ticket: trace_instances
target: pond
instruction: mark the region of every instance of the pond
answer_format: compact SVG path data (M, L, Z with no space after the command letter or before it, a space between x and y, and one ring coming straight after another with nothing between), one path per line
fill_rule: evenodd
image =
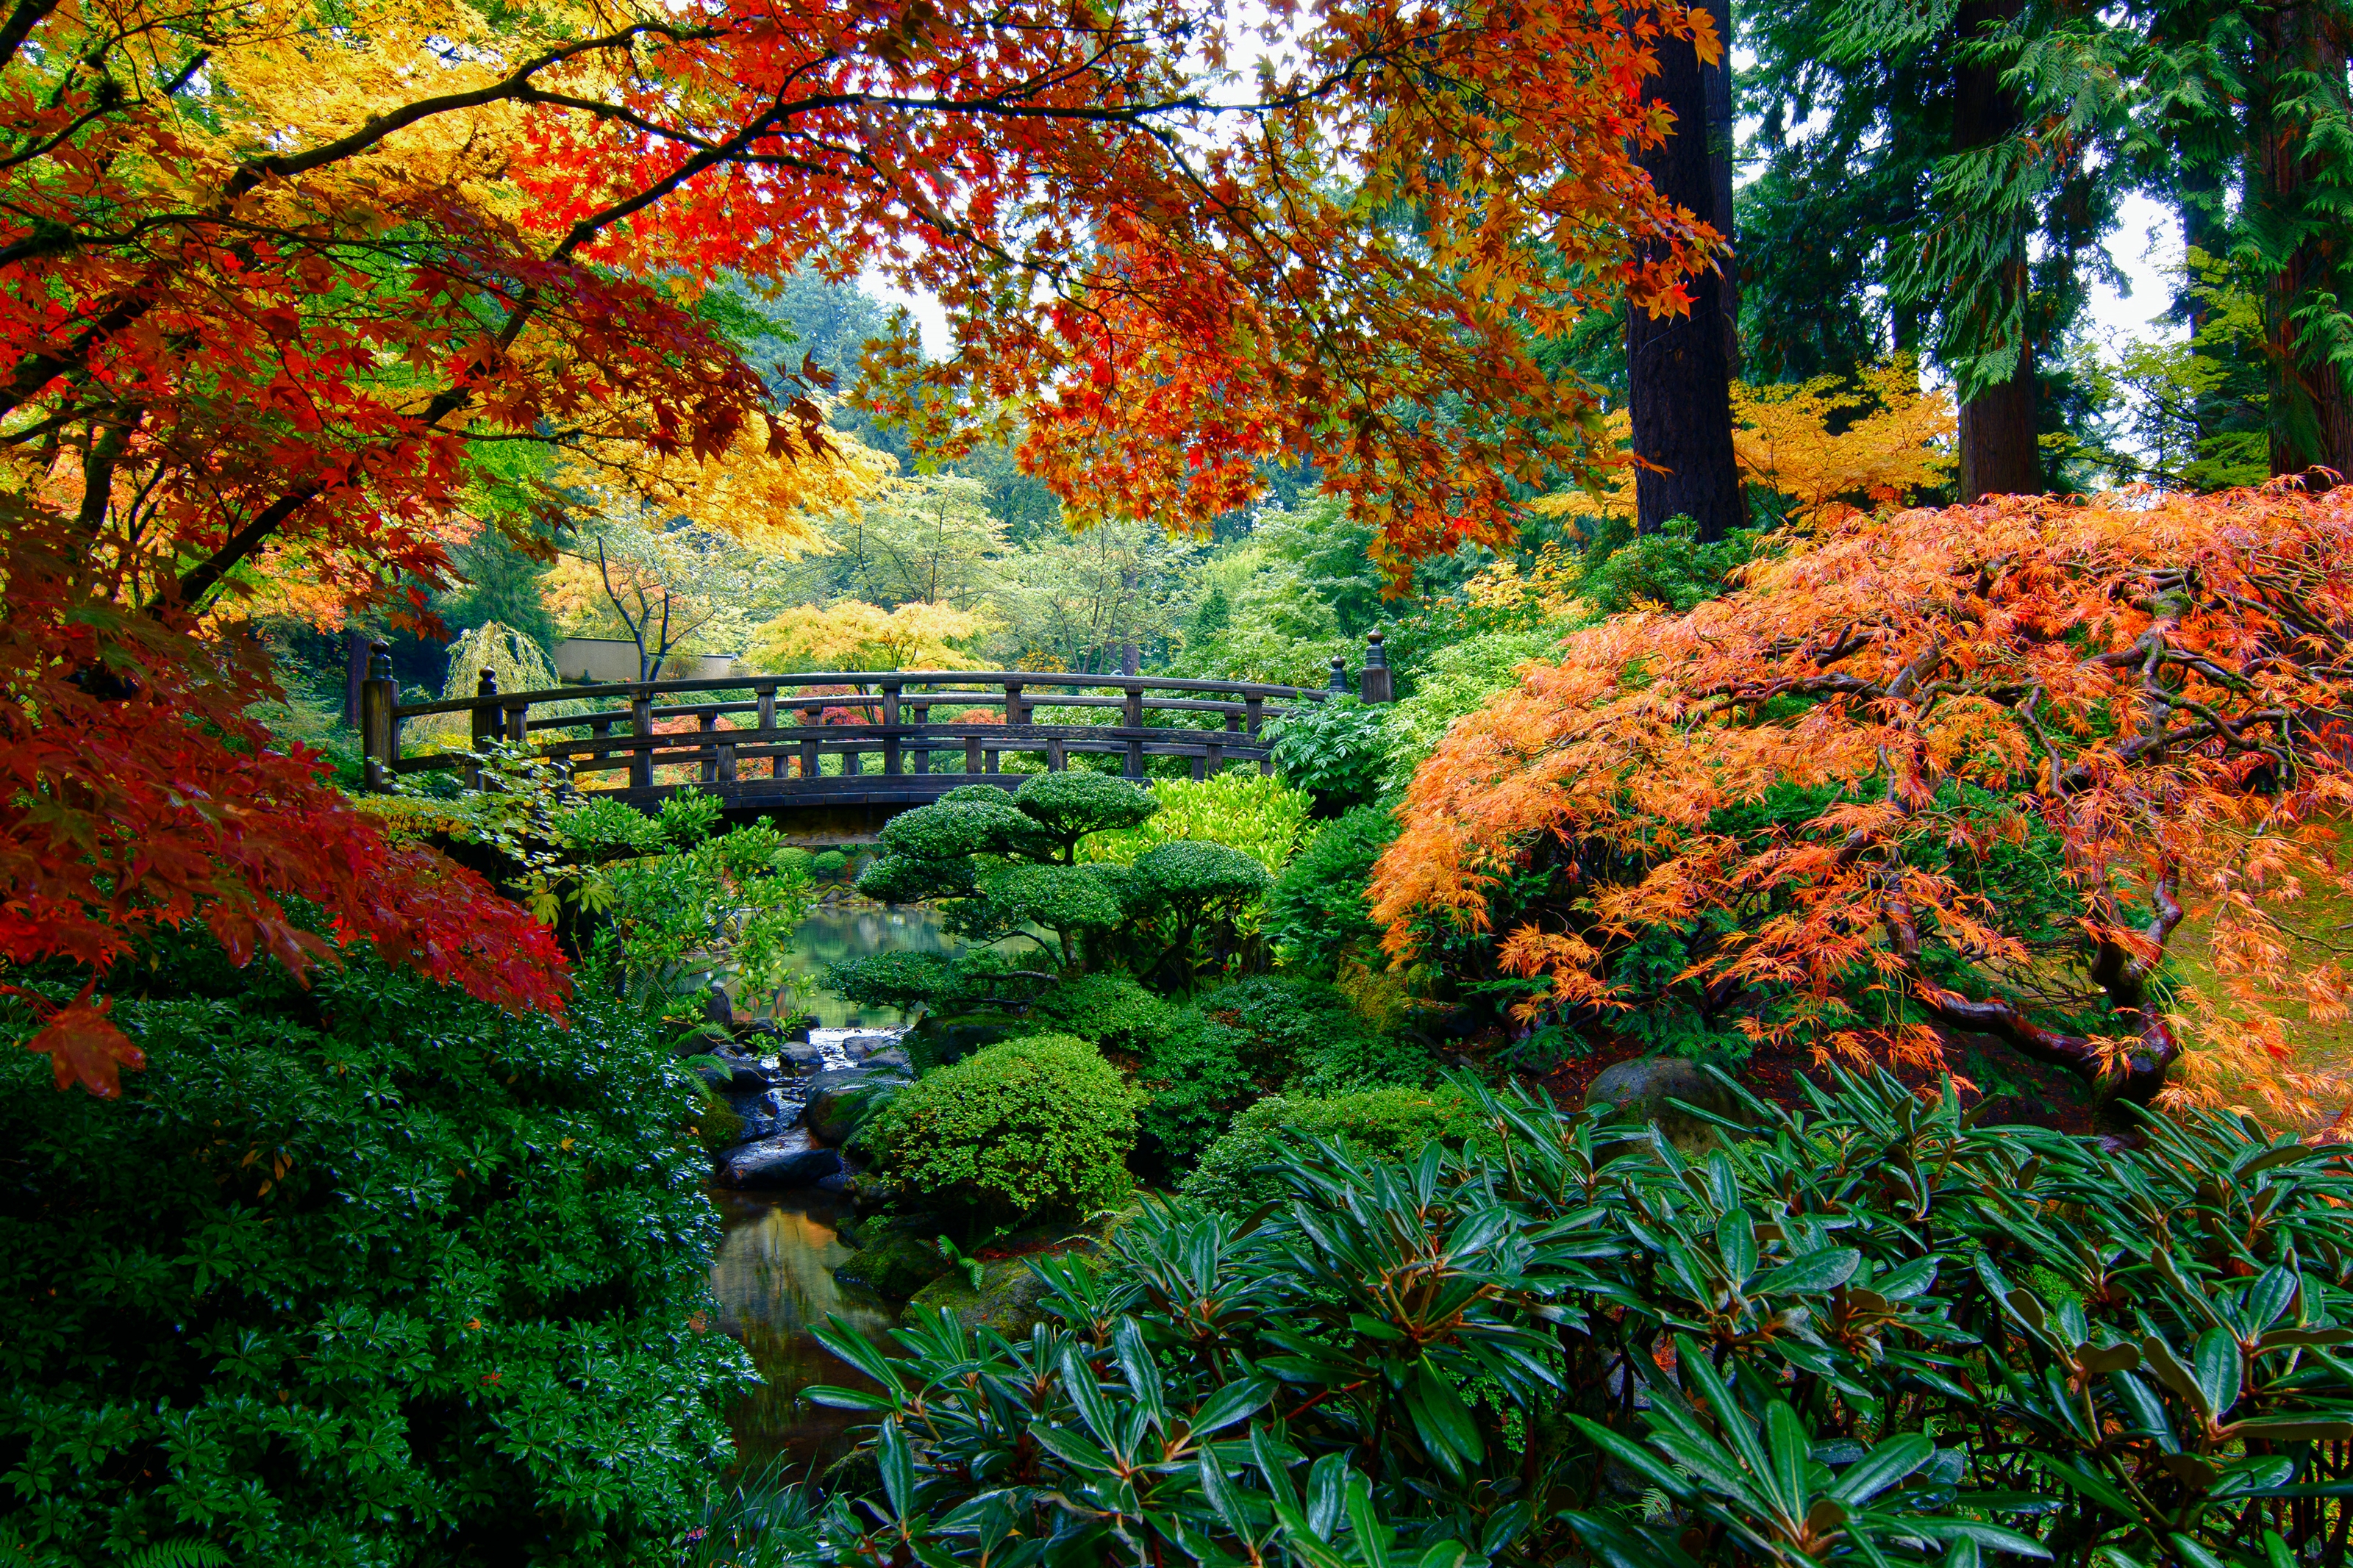
M886 906L854 899L818 905L795 930L790 964L793 973L816 978L831 963L887 952L950 952L965 944L944 931L939 912L924 906ZM904 1016L893 1009L861 1007L830 992L819 990L812 994L806 1008L819 1026L848 1027L902 1022Z

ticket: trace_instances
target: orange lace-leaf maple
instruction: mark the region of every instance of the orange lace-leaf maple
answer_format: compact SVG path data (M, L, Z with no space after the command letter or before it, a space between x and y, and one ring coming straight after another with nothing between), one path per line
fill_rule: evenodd
M1604 1031L1663 993L1625 966L1637 946L1654 965L1664 940L1681 953L1680 1005L1755 1037L1852 1056L1916 1054L1942 1029L1989 1033L2140 1101L2240 1101L2293 1119L2341 1091L2289 1049L2286 1008L2321 1022L2344 1016L2347 976L2328 942L2299 940L2298 910L2314 889L2353 896L2343 837L2353 794L2353 496L2273 489L2195 498L2130 491L2080 503L2039 498L1849 519L1749 567L1744 586L1684 616L1626 615L1570 637L1560 661L1528 666L1520 685L1454 727L1416 775L1371 890L1394 957L1419 957L1440 931L1490 931L1509 877L1518 889L1500 931L1502 967L1539 984L1522 1014ZM2205 936L2217 996L2171 979L2168 945L2186 921Z

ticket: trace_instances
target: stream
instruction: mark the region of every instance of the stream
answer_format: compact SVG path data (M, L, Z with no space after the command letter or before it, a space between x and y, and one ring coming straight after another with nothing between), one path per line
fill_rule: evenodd
M794 1479L815 1474L853 1446L849 1430L871 1419L863 1414L816 1405L802 1395L812 1384L872 1388L871 1381L818 1344L812 1331L837 1316L869 1339L882 1342L898 1318L900 1304L835 1279L831 1270L852 1254L838 1233L850 1215L847 1201L821 1191L744 1192L713 1186L712 1194L725 1227L711 1279L722 1310L720 1327L746 1344L766 1385L744 1399L729 1413L742 1471L754 1473L779 1458ZM797 973L815 976L831 963L888 951L949 951L961 944L943 931L937 914L923 908L888 908L862 903L820 905L795 931L792 963ZM860 1005L819 990L807 1006L818 1029L872 1028L900 1023L902 1015Z

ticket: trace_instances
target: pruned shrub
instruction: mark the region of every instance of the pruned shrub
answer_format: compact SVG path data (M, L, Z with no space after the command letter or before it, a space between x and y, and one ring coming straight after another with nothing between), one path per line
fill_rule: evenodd
M867 1127L866 1141L881 1153L885 1171L909 1205L936 1212L975 1232L1002 1227L1032 1216L1077 1216L1125 1201L1132 1187L1125 1162L1136 1141L1136 1111L1143 1097L1087 1042L1071 1036L1039 1035L1005 1041L925 1074L895 1096Z
M1236 1215L1282 1197L1288 1191L1273 1163L1284 1140L1322 1139L1362 1156L1379 1159L1409 1158L1434 1138L1461 1138L1474 1130L1477 1121L1466 1100L1456 1091L1388 1087L1324 1099L1308 1096L1270 1096L1243 1110L1223 1135L1206 1150L1181 1186L1184 1195Z
M1105 1051L1138 1056L1178 1026L1185 1012L1179 1006L1152 994L1128 974L1109 973L1069 979L1041 994L1030 1009L1030 1017L1042 1026L1088 1039Z
M1378 963L1380 931L1372 922L1366 891L1375 863L1399 830L1391 814L1370 806L1356 808L1321 828L1283 871L1268 895L1262 931L1282 964L1322 979L1332 979L1344 959Z

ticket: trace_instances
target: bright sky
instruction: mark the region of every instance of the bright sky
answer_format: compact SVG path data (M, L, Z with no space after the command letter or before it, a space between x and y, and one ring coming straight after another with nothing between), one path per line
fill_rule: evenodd
M2100 327L2120 337L2161 338L2177 334L2179 327L2151 322L2151 318L2166 310L2170 293L2162 268L2181 264L2184 249L2178 216L2146 196L2135 195L2121 204L2119 226L2108 240L2108 251L2131 285L2129 299L2108 287L2094 287L2090 311Z

